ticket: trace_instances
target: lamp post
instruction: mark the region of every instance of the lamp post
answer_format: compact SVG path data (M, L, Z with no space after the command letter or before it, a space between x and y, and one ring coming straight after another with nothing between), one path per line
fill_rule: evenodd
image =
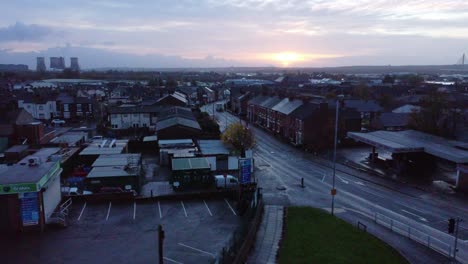
M334 144L333 164L333 168L332 187L331 192L332 198L331 211L331 215L334 215L334 204L335 196L337 192L335 188L336 167L336 157L337 147L338 127L339 109L339 105L340 103L338 97L336 103L335 123L335 127Z

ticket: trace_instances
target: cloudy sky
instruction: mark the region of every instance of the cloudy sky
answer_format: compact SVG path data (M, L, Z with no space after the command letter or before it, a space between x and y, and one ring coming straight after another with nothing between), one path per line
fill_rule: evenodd
M468 49L468 0L462 0L232 0L145 0L131 1L109 0L16 0L0 2L0 63L25 63L35 68L35 56L78 56L83 68L98 67L212 67L238 66L300 66L386 65L454 64Z

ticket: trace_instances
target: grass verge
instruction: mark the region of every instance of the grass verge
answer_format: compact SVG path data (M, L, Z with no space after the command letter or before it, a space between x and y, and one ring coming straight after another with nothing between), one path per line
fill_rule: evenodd
M279 253L279 264L300 263L344 263L349 264L354 263L358 264L369 263L387 264L404 263L409 263L398 252L388 245L375 237L363 231L359 230L350 224L338 218L332 216L322 210L308 207L289 207L287 210L285 232Z

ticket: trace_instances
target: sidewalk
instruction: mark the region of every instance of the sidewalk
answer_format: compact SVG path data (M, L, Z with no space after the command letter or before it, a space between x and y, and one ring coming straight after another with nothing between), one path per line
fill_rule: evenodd
M272 205L265 205L265 210L261 225L256 237L255 247L252 253L249 257L247 263L257 263L261 264L268 263L276 263L276 258L277 252L279 248L279 242L281 238L283 226L283 219L284 207L280 206Z

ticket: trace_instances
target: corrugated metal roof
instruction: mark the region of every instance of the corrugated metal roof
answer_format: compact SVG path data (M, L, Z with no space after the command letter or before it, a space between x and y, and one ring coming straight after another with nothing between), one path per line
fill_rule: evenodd
M137 177L139 172L139 170L127 170L122 166L116 166L112 167L95 167L88 173L87 177L88 179L97 178L119 177Z
M468 163L468 151L458 148L466 144L462 142L449 140L439 137L412 130L396 132L388 131L378 131L367 133L348 132L348 136L359 141L381 148L386 149L394 153L415 152L425 152L434 156L457 163Z
M81 152L79 155L95 155L114 154L118 154L122 153L127 146L128 142L128 140L116 140L115 143L115 147L112 147L108 145L113 141L110 139L106 139L106 144L103 148L99 146L104 142L104 140L94 141L87 147L83 150Z
M128 154L112 154L100 155L92 165L92 167L116 166L126 166L132 163L138 164L140 162L141 158L141 154L134 153L130 153Z
M203 155L216 155L223 154L227 155L231 152L229 150L224 144L221 140L199 140L198 144L199 142L200 149Z
M190 170L205 169L209 169L210 167L209 163L207 159L208 158L181 158L179 159L172 159L172 170L175 171Z

